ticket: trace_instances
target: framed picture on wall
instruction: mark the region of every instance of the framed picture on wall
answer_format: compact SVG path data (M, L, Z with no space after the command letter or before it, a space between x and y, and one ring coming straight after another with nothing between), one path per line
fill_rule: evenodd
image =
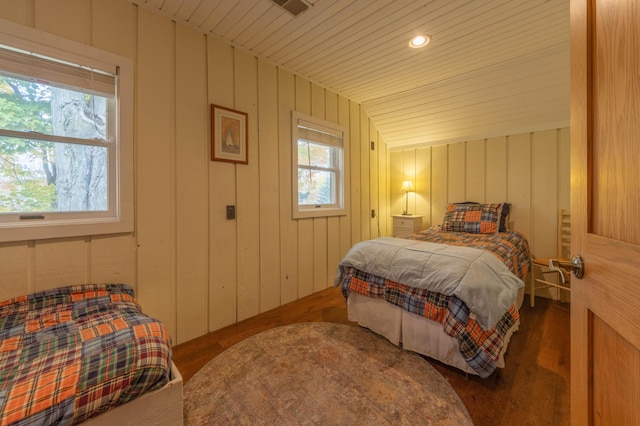
M247 113L212 104L211 107L211 159L215 161L220 161L244 164L248 164L248 160L247 149L248 117Z

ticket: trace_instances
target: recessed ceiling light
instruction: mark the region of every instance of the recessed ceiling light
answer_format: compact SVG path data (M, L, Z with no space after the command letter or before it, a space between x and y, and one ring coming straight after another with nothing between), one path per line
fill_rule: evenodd
M413 48L418 48L426 46L430 41L431 37L427 35L419 35L412 38L409 43L409 46Z

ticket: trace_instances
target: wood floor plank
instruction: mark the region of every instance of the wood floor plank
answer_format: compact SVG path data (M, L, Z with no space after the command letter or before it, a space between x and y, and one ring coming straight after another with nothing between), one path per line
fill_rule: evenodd
M569 346L569 304L537 297L534 309L526 302L520 310L521 322L520 328L513 336L505 358L506 366L485 379L463 373L456 369L430 359L431 364L447 379L463 401L476 425L570 425ZM330 288L179 345L173 348L174 360L186 382L205 364L231 346L253 335L272 328L295 323L323 321L356 325L348 321L345 301L339 289Z

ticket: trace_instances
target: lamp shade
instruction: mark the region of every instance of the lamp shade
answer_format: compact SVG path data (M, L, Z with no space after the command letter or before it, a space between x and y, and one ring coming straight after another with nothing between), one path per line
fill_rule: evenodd
M407 181L403 181L402 185L401 190L405 192L411 192L413 191L412 182L408 180Z

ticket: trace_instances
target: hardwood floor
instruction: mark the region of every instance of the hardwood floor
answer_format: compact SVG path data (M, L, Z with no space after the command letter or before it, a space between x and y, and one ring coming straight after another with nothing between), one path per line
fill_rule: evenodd
M476 425L570 425L569 344L569 304L537 298L535 308L530 308L528 294L521 309L521 321L520 330L514 334L505 357L506 367L485 379L466 375L458 370L430 360L431 364L449 381L467 408ZM291 303L174 347L174 360L186 382L205 364L223 351L241 340L268 329L294 323L323 321L356 325L347 320L346 304L338 288L330 288Z

